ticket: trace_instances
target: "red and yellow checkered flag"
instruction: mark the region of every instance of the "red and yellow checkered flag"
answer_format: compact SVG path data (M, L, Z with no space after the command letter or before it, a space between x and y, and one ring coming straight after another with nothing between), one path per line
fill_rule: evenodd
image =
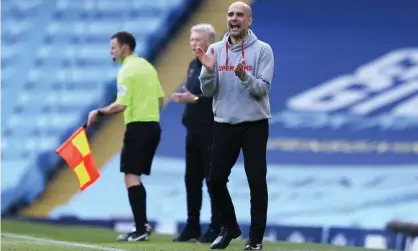
M94 183L100 176L92 155L86 133L83 126L81 127L69 138L56 150L57 154L61 156L67 163L74 172L77 177L79 181L80 190L83 191L88 187Z

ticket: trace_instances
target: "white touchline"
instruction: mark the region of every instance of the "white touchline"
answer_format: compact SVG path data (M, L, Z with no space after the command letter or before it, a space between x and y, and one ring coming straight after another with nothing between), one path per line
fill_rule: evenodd
M7 233L2 233L1 236L12 238L25 240L32 241L41 242L51 244L59 245L63 245L75 247L80 247L93 249L97 250L112 251L127 251L127 250L108 247L97 245L85 244L73 242L62 241L58 241L50 239L41 238L24 235L13 234Z

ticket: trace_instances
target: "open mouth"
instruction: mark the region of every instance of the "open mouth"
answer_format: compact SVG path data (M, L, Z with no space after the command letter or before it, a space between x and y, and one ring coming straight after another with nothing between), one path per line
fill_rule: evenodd
M239 30L240 26L238 25L232 25L231 23L230 28L232 30Z

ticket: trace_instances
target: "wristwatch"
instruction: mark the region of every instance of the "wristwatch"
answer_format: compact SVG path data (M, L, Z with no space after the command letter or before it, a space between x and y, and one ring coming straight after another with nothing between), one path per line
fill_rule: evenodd
M198 101L199 99L198 95L197 97L196 95L194 98L194 101Z

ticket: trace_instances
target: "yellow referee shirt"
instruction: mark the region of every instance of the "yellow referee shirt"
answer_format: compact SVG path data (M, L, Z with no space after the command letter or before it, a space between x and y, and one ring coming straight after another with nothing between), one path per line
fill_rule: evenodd
M159 81L158 74L154 66L144 59L133 54L125 58L119 71L117 77L117 96L116 103L123 105L127 107L124 113L124 119L125 125L132 122L149 121L159 122L160 118L159 103L158 99L164 96L163 90Z

